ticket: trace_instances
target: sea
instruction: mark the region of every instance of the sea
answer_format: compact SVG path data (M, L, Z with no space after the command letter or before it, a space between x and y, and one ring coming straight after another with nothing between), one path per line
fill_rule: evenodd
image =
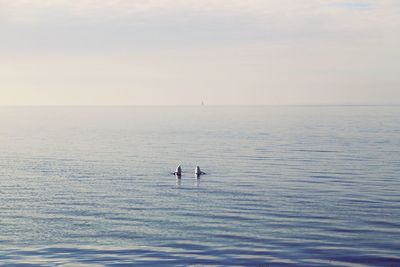
M308 266L400 266L400 106L94 106L44 107L0 107L0 266ZM182 166L182 176L179 180L172 174L178 165ZM196 164L206 173L199 178L193 174Z

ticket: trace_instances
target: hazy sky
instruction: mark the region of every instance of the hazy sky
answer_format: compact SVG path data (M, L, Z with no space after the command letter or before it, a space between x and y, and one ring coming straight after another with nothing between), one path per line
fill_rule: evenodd
M400 104L400 0L355 1L323 0L0 0L0 104L5 105L128 104L199 104L202 100L208 104Z

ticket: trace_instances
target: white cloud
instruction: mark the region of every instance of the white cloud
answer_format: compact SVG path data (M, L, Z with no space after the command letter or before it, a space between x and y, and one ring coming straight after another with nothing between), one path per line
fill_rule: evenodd
M55 0L0 0L0 6L3 20L0 25L3 35L3 48L19 48L23 42L30 48L59 49L92 47L96 48L102 43L105 49L114 47L118 49L139 45L152 46L157 42L167 46L169 43L196 44L230 42L241 42L295 40L303 38L380 38L384 35L393 35L398 33L400 28L400 10L398 2L392 0L370 1L353 1L350 9L347 1L297 0L184 0L113 0L85 0L77 1ZM353 8L355 4L366 8Z
M110 0L82 0L78 1L54 0L1 0L1 6L9 20L20 21L43 21L47 19L53 19L58 15L62 16L65 15L71 16L77 19L88 19L94 16L98 19L106 19L126 17L134 19L135 15L152 16L171 14L178 14L182 16L218 16L229 17L244 16L253 17L261 21L264 20L291 21L326 15L338 15L342 16L355 15L358 10L366 11L362 14L392 15L398 13L399 4L394 0L368 1L356 1L350 2L346 1L306 0L302 1L294 0L187 0ZM345 10L333 9L339 7L350 7ZM366 8L353 8L362 6ZM372 10L371 14L368 10Z
M125 23L125 24L145 27L149 25L156 26L170 25L174 28L175 24L186 23L187 27L203 25L211 30L221 24L229 25L233 27L243 27L261 31L267 30L286 31L322 31L345 30L360 30L392 28L399 26L400 10L398 1L394 0L366 1L340 1L306 0L302 1L294 0L167 0L84 0L77 1L57 0L1 0L0 5L6 24L30 25L41 24L65 25L74 24L81 25L92 24L117 23Z
M15 103L20 95L26 97L19 102L28 103L33 98L46 95L50 102L67 104L76 102L82 104L92 101L130 104L146 103L161 96L156 103L171 102L181 97L189 102L205 93L211 103L271 103L275 104L328 103L353 103L390 102L400 98L400 71L397 66L400 59L400 2L393 0L368 1L318 0L140 0L123 1L85 0L80 1L52 0L44 1L0 0L0 54L2 58L0 65L0 94L3 102L12 94ZM92 98L96 91L101 91L100 97ZM71 93L66 98L59 91Z

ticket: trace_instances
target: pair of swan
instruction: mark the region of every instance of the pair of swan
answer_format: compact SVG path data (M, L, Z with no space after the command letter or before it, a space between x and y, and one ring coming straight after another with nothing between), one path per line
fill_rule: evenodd
M196 166L194 173L196 176L197 177L201 176L202 175L206 173L204 172L202 172L199 166ZM180 165L176 168L176 170L173 174L177 176L179 178L181 177L182 173L182 169Z

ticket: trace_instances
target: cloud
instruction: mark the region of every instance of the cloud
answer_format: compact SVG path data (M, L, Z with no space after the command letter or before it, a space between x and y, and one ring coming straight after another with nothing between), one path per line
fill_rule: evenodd
M365 2L332 1L312 0L304 1L282 0L232 0L228 1L220 0L137 0L133 1L123 0L85 0L77 1L55 0L51 1L41 0L32 1L20 0L1 0L2 13L10 22L21 23L25 22L34 23L68 20L72 23L86 23L109 22L115 20L136 23L157 21L158 16L162 18L168 17L172 21L185 21L214 18L229 20L244 18L261 23L289 24L293 25L302 21L316 18L328 20L337 18L335 23L339 23L342 15L345 19L347 13L343 10L334 11L326 9L326 7L339 7L356 10L361 9L374 9L376 15L396 14L398 10L398 3L394 0L383 0L372 3Z
M55 0L38 0L34 1L20 0L0 0L2 19L0 26L2 33L0 49L23 49L68 50L127 49L131 48L185 45L201 45L251 42L277 42L321 38L375 38L380 38L386 32L394 31L400 24L400 14L397 2L390 0L371 2L324 1L320 0L299 1L287 0L233 0L229 1L193 0L138 0L134 1L122 0L87 0L77 1Z
M186 99L187 103L204 95L214 103L271 103L275 104L328 103L357 103L394 101L399 98L400 74L397 66L400 59L400 2L396 0L365 1L315 0L155 0L87 0L77 1L55 0L0 0L0 54L2 58L0 65L0 92L2 101L11 95L15 98L29 96L19 102L28 103L37 95L42 97L51 96L47 102L86 104L91 101L104 104L109 101L114 104L149 103L158 97L157 103L173 103L178 99ZM102 97L93 97L99 90Z
M336 8L354 9L357 10L364 10L372 8L371 4L368 2L349 2L345 1L347 2L336 2L330 3L326 5L327 7Z

